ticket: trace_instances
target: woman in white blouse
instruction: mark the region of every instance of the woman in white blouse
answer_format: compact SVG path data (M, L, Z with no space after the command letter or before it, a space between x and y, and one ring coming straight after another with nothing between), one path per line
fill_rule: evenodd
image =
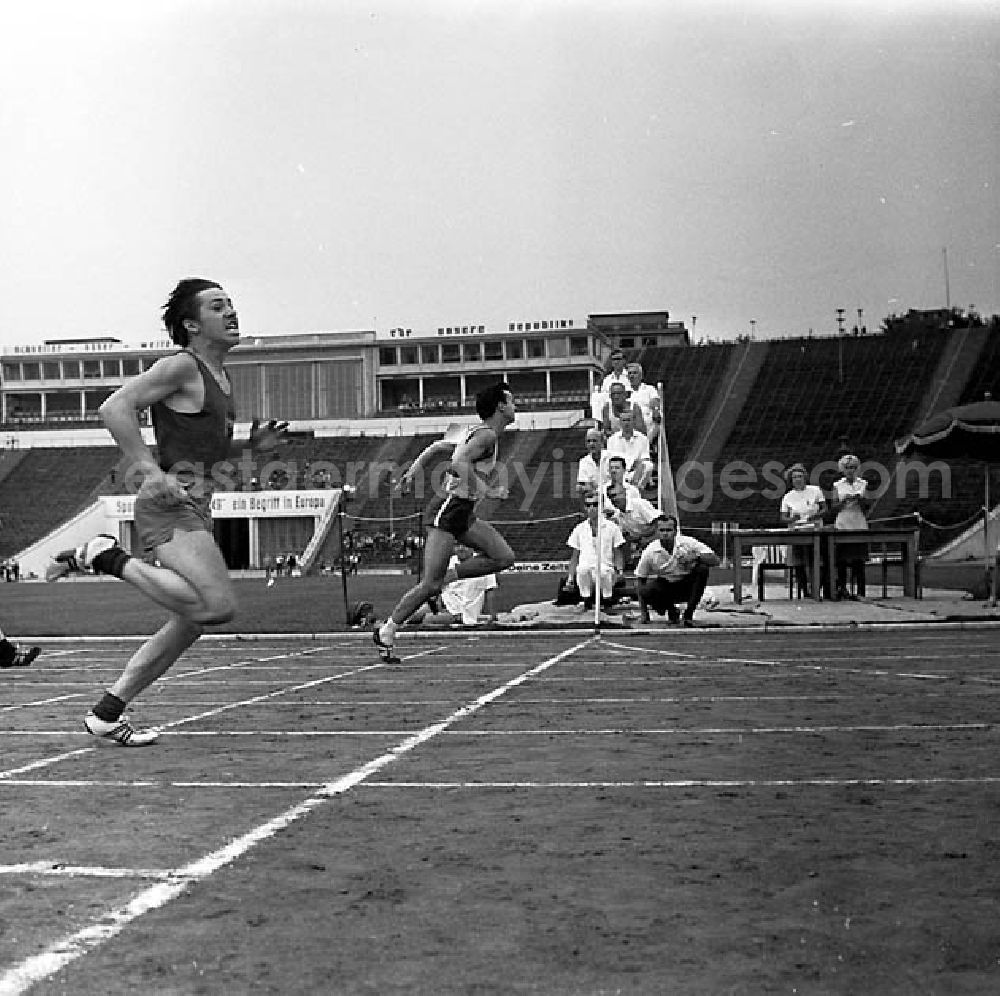
M867 480L858 476L861 461L854 454L845 454L838 460L838 467L844 476L833 483L834 492L833 507L836 512L835 528L842 530L868 530L867 512L872 503L867 494ZM865 565L869 548L866 543L837 544L837 597L841 599L856 600L865 596ZM856 595L852 595L847 588L848 570L855 581Z
M809 484L806 469L800 462L788 467L783 476L789 489L781 500L780 513L782 522L793 529L812 529L821 525L826 507L825 495L818 486ZM789 561L793 566L798 584L806 597L811 597L812 586L814 582L810 552L806 547L797 545L789 548Z

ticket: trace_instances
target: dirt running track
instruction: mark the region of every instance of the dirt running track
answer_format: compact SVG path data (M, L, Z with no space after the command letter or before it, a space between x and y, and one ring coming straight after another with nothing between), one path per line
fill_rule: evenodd
M0 672L0 993L144 994L291 993L979 994L1000 991L998 674L995 629L902 632L622 635L499 635L401 640L402 666L378 666L363 639L203 642L136 705L135 720L165 728L159 745L141 750L95 749L79 731L81 714L121 667L128 649L111 643L53 643L30 670Z

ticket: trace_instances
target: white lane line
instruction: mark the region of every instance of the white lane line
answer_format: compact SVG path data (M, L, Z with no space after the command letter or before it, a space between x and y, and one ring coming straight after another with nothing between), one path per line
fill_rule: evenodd
M476 713L499 697L552 667L591 642L592 637L542 662L457 710L444 719L408 737L387 752L336 780L326 784L315 794L215 851L175 871L176 879L158 883L140 892L124 905L103 915L99 921L57 941L40 953L24 960L0 975L0 996L16 996L124 930L133 920L168 903L181 894L192 884L200 881L239 858L254 847L283 830L328 800L342 794L458 722Z
M160 679L163 684L183 679L189 679L203 674L252 667L257 671L258 665L283 660L286 664L282 666L281 670L287 670L287 661L291 659L309 656L317 653L329 651L334 648L324 646L305 650L288 652L269 656L234 661L230 663L202 667L191 670L181 670L175 673L169 673Z
M539 782L535 781L429 782L366 781L364 788L452 789L467 788L507 789L514 788L541 789L560 788L675 788L679 789L700 788L847 787L851 786L928 787L939 785L1000 785L1000 776L981 776L976 777L872 778L806 778L784 779L692 779L657 781L576 782L566 781Z
M234 709L270 700L277 696L336 680L345 675L354 675L366 671L381 669L384 665L380 662L350 671L332 675L296 686L286 687L270 693L233 703L228 703L189 717L161 725L157 728L162 731L210 717ZM93 746L63 753L37 761L22 768L12 769L8 772L0 772L0 784L5 784L7 779L22 772L52 765L98 748ZM75 734L81 735L76 730L72 733L55 731L22 731L0 730L0 737L5 736L64 737ZM421 652L417 656L424 656L444 648L440 647Z
M713 663L740 663L764 666L779 666L786 662L779 660L719 656L702 653L671 651L656 648L636 647L604 640L602 645L629 652L633 655L648 653L664 656L682 661L692 661L700 664Z
M0 707L0 712L6 712L15 711L26 708L46 705L58 702L82 697L83 693L71 693L42 699L23 702L15 705Z
M168 880L174 876L170 870L156 869L145 869L113 868L90 866L75 866L62 863L38 861L18 864L0 865L0 875L38 875L56 877L114 878Z
M380 660L372 664L367 664L349 671L344 671L294 685L261 695L256 695L251 698L225 704L172 722L160 724L157 729L164 732L178 726L184 726L189 723L196 723L201 720L250 705L256 705L262 702L268 702L282 695L287 695L291 692L299 692L307 688L312 688L345 678L371 671L383 670L385 666ZM419 654L411 654L403 658L404 662L416 657L424 657L444 649L443 647L434 647L429 650L421 650Z
M828 664L769 659L760 659L701 655L661 650L654 648L632 648L632 650L663 655L682 662L688 661L702 667L731 663L812 671L825 671L847 675L851 674L882 677L897 677L927 680L952 680L966 676L954 673L896 672L886 669L858 668L832 666ZM623 648L627 645L609 643L608 645ZM896 660L892 657L879 659Z
M809 734L994 731L997 725L992 722L955 723L790 725L767 727L655 727L506 729L486 730L444 730L442 736L480 738L624 736L735 736ZM386 738L410 735L413 731L407 728L374 730L369 729L303 730L254 729L250 730L187 730L176 732L165 727L159 727L163 737L188 737L245 739L268 737L292 739L331 738ZM25 731L0 731L0 736L23 737L64 737L72 735L65 731ZM177 726L198 718L192 717L168 725ZM27 767L40 767L50 762L43 761ZM79 754L95 748L84 748Z
M73 757L86 754L95 749L95 747L86 747L67 752L48 758L38 760L17 768L10 769L0 772L0 782L13 778L18 775L43 768Z
M314 780L301 780L292 782L272 781L257 782L235 781L234 782L131 780L69 779L17 779L3 784L10 784L22 787L75 788L151 788L159 789L172 788L194 789L203 788L215 790L222 789L309 789L321 787L327 783Z
M977 785L1000 784L1000 775L957 777L863 778L833 778L749 779L733 780L699 779L623 781L431 781L425 782L403 781L364 781L363 788L449 789L454 788L669 788L714 787L847 786L853 785L892 786ZM111 788L128 788L238 790L282 789L286 790L327 789L327 783L315 781L279 782L173 782L74 780L66 781L25 780L17 783L28 787ZM168 870L164 877L176 877L179 873ZM6 868L18 866L0 866L0 873Z

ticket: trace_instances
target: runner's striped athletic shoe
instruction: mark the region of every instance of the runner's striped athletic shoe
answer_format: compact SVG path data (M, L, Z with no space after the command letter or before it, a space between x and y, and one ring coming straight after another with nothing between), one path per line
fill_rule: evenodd
M84 726L88 733L96 739L101 746L111 746L134 747L149 745L157 741L159 734L156 730L144 731L137 731L124 716L115 721L109 722L100 719L91 712L84 717Z
M382 641L380 637L380 625L377 621L373 628L373 642L383 663L393 665L401 664L401 659L394 654L394 648L392 644L387 644Z
M65 550L56 555L46 569L45 576L46 581L53 581L72 573L80 574L89 573L96 573L93 568L93 559L100 554L119 545L117 540L109 534L99 534L88 542L76 548Z
M13 657L5 661L0 661L0 668L28 667L39 655L41 651L40 647L35 646L26 649L17 645Z

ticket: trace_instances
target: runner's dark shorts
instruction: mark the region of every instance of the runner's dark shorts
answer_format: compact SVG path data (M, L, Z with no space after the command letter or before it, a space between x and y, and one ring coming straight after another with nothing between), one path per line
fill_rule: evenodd
M446 494L435 497L424 513L424 522L426 526L439 528L451 534L457 539L461 539L476 520L475 504L472 500Z
M211 494L195 497L187 495L179 501L172 500L169 505L162 496L151 498L139 494L135 500L134 519L142 556L150 558L157 548L173 539L175 530L186 532L205 531L212 535Z

